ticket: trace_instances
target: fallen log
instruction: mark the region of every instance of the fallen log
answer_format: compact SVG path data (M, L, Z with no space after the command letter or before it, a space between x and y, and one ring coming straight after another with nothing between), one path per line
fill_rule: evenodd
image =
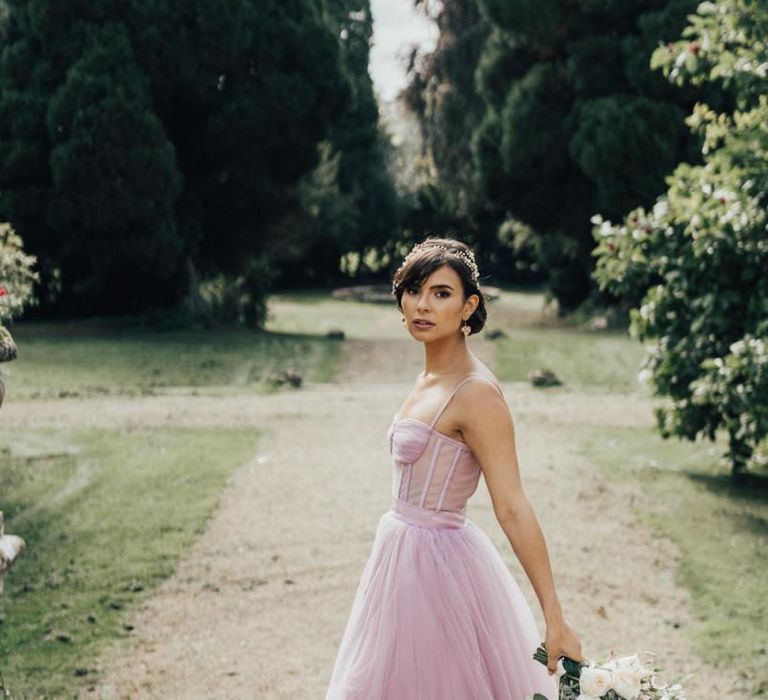
M4 575L25 549L26 545L24 541L21 537L14 535L4 535L4 519L2 511L0 511L0 593L3 592Z

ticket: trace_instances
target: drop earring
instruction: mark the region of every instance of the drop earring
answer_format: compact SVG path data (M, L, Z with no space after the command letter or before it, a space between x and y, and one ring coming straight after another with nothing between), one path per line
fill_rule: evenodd
M468 324L466 320L464 320L462 327L461 325L461 330L465 337L465 338L469 335L471 331L471 327Z

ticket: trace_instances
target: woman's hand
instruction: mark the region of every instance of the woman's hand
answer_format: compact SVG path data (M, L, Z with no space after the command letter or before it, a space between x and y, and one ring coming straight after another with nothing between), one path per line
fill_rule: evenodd
M557 667L557 661L562 656L566 656L578 662L587 662L582 653L580 640L575 630L563 617L559 621L547 624L545 644L548 654L548 661L547 666L550 676L554 673Z

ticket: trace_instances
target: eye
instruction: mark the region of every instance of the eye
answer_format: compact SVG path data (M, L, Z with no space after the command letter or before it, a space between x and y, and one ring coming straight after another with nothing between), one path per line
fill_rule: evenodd
M440 297L442 298L446 298L450 296L450 292L449 292L446 290L441 290L436 293L439 295L445 294L445 297Z

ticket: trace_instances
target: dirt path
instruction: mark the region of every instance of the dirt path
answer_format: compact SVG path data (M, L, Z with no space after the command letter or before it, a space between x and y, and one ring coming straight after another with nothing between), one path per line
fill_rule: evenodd
M175 573L129 617L135 630L95 663L101 674L97 684L83 685L83 698L240 698L317 700L323 698L349 607L381 513L387 508L391 475L386 443L386 429L422 364L413 344L347 342L348 362L340 381L267 396L170 394L150 397L25 402L4 406L4 423L21 425L72 424L93 426L186 425L262 426L266 431L251 460L236 471L205 534L186 554ZM627 508L632 492L602 478L597 467L578 456L562 435L573 425L651 425L650 404L615 394L546 393L519 382L502 384L515 419L522 476L547 538L560 596L569 619L581 634L585 655L595 657L613 649L618 655L651 649L671 671L694 672L689 699L743 698L730 672L706 668L692 653L684 634L691 621L686 593L672 581L677 554L669 542L656 539L635 523ZM517 578L544 630L534 593L494 517L483 480L469 506L469 516L489 533ZM492 350L480 341L472 347L481 358L490 358Z

